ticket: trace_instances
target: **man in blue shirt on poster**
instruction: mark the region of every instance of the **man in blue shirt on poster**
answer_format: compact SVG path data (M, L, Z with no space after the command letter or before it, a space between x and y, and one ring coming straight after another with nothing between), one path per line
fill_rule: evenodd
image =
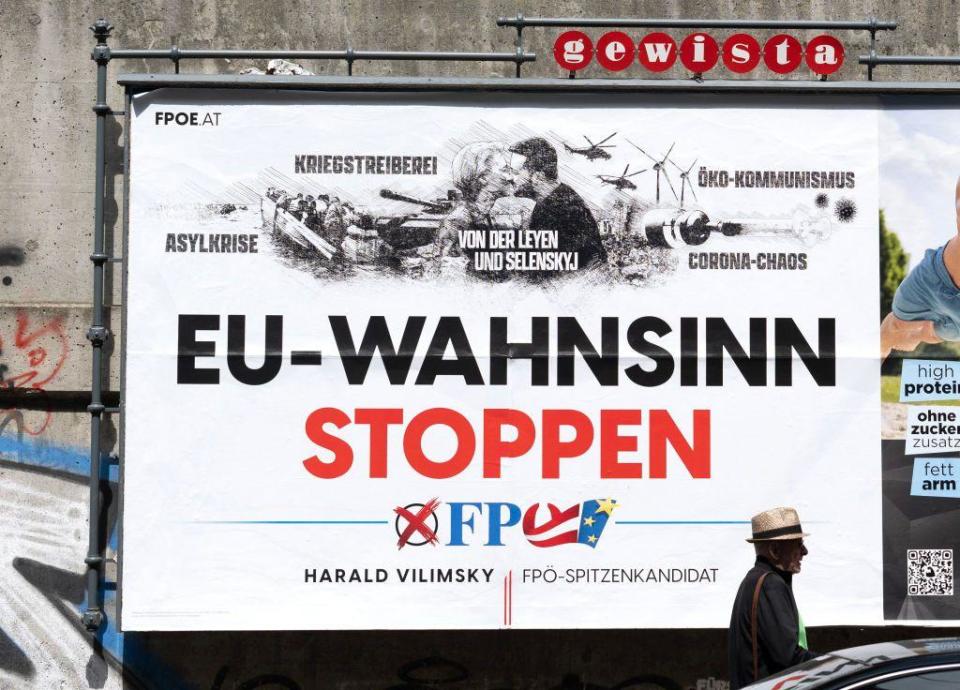
M936 249L928 249L920 263L913 268L897 289L892 303L892 312L885 317L881 325L881 358L886 358L892 349L912 351L922 343L936 343L944 341L960 341L960 243L960 179L958 179L955 192L957 234L944 245Z

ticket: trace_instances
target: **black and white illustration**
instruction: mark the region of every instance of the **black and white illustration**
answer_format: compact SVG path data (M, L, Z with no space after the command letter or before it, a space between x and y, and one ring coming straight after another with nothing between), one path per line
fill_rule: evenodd
M480 120L466 123L450 136L419 141L417 154L350 153L359 148L347 141L316 153L294 151L221 188L195 186L191 190L228 216L239 214L262 239L261 244L285 264L329 280L374 274L431 280L466 277L480 281L539 283L580 276L594 283L656 285L676 274L686 251L715 249L741 269L739 255L757 245L778 251L802 249L828 241L833 233L857 220L856 175L832 160L809 159L801 164L757 160L741 170L729 167L737 150L712 142L709 151L686 142L690 137L665 138L641 131L548 127Z

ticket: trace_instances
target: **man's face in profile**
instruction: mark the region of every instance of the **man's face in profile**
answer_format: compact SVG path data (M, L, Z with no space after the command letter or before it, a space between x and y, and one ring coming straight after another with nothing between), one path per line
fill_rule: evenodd
M527 166L527 157L516 153L511 154L510 166L513 170L514 176L515 195L521 197L536 199L536 187L533 180L533 174Z
M808 552L802 539L783 540L779 545L779 558L781 570L795 574L798 574L801 570L801 562L803 558Z

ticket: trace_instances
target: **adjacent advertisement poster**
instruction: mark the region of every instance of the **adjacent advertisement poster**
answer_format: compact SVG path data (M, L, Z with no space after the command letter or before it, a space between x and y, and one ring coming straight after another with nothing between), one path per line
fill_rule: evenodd
M960 350L960 246L957 241L960 224L960 109L943 102L889 97L880 116L881 157L880 234L881 241L882 449L884 551L884 618L896 622L960 620L960 604L954 582L954 560L960 546Z
M810 549L793 588L806 625L881 624L884 612L880 420L878 261L879 127L886 122L874 102L717 100L622 95L340 94L162 89L133 97L131 120L125 323L121 623L124 630L726 627L739 581L754 562L750 516L778 505L798 508Z

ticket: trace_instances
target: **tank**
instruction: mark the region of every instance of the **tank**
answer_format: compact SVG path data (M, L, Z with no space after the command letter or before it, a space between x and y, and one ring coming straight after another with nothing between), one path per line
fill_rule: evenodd
M442 222L457 205L461 197L457 190L448 190L447 196L432 200L425 200L398 193L388 189L381 189L380 196L387 199L405 202L423 207L422 212L398 216L382 216L374 219L374 226L381 238L394 248L401 250L421 246L433 242Z

